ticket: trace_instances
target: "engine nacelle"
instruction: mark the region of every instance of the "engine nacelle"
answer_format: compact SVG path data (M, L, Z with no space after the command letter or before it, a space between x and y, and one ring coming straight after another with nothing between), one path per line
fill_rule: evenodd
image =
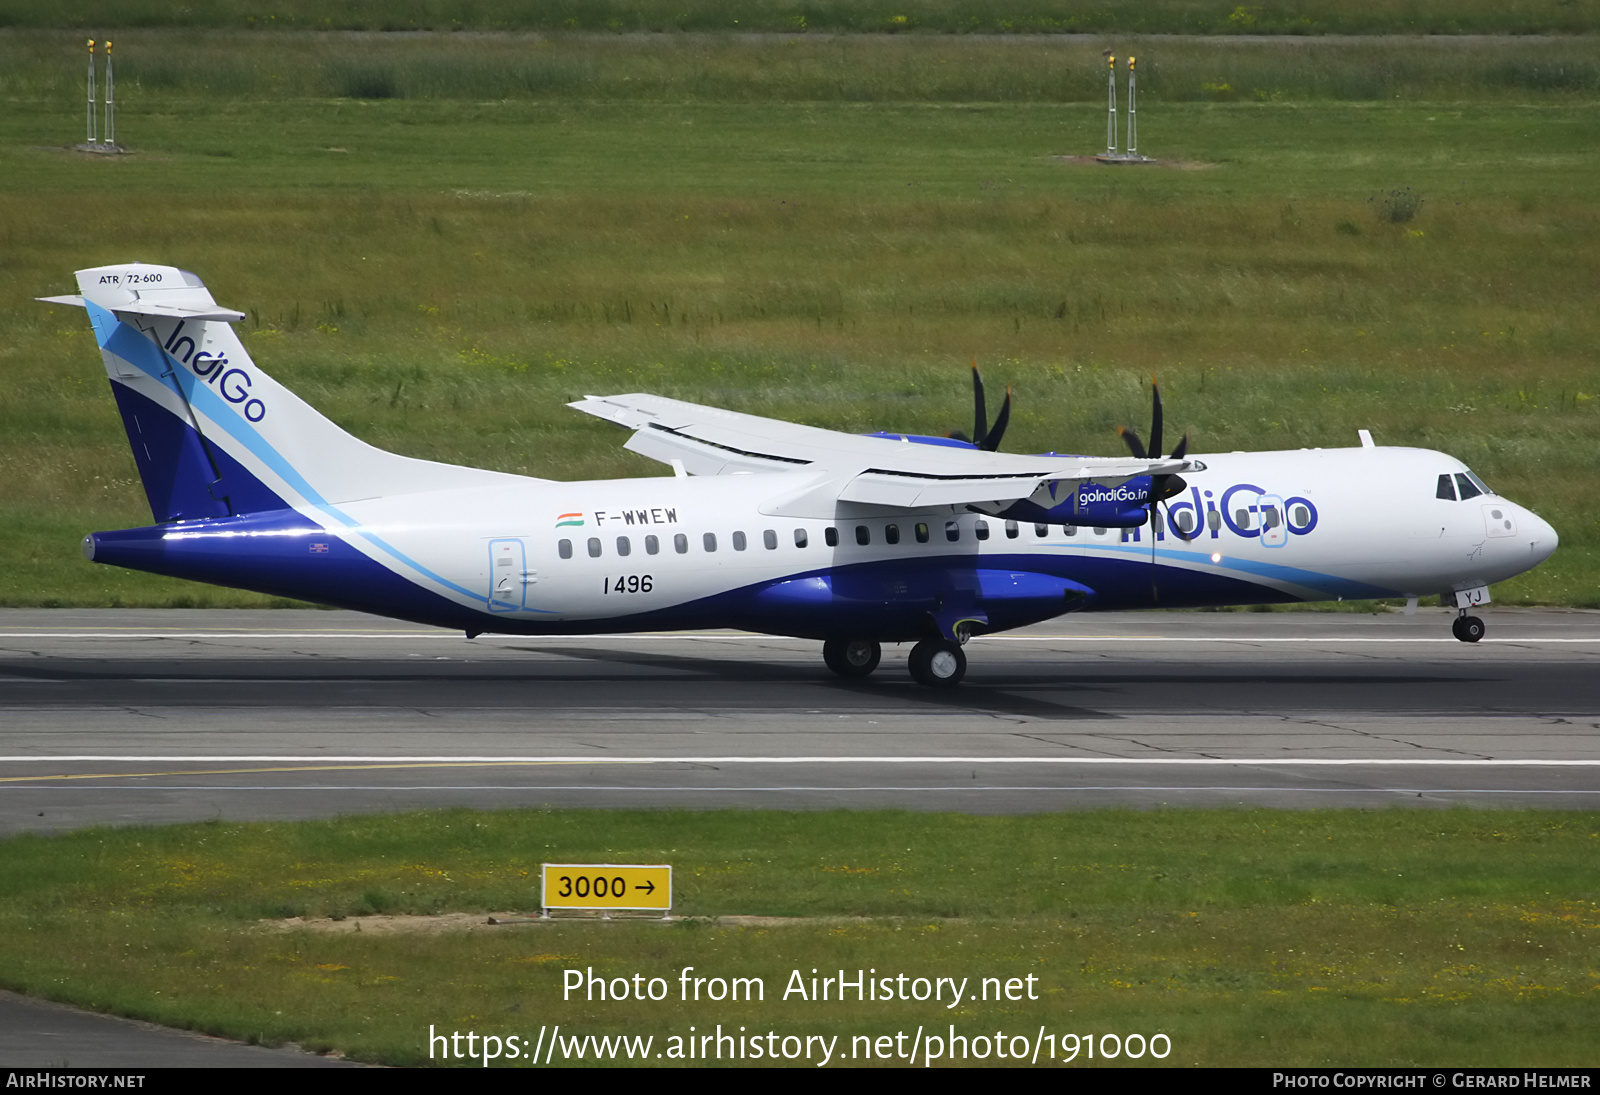
M1082 483L1069 493L1048 505L1028 499L1013 503L1000 516L1023 522L1111 528L1128 528L1143 526L1148 520L1151 477L1139 475L1113 487L1091 482ZM1051 496L1056 496L1063 484L1052 484Z

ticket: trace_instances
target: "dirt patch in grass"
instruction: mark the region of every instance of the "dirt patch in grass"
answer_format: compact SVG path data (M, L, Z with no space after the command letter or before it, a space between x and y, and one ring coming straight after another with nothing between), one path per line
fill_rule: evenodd
M259 929L269 932L302 931L323 934L416 935L503 930L511 926L550 925L578 920L601 920L599 914L563 914L547 919L534 914L498 912L494 913L454 913L435 915L378 915L339 918L299 917L258 921ZM688 920L708 926L734 928L863 923L894 918L850 917L791 917L748 915L662 918L658 916L615 913L609 918L612 923L627 922L661 924L681 923Z
M1209 170L1219 166L1214 163L1184 160L1168 160L1149 158L1139 161L1119 161L1108 159L1101 154L1093 155L1058 155L1051 157L1055 162L1070 165L1087 165L1111 167L1122 166L1159 167L1187 171Z

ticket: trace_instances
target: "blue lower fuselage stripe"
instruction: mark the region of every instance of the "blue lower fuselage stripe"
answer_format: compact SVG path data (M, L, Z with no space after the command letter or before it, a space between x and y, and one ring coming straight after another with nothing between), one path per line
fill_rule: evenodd
M594 619L550 619L551 609L537 607L536 586L530 589L528 612L541 617L487 611L487 590L464 605L398 573L345 542L346 530L330 530L286 507L272 512L95 534L95 559L99 562L471 631L530 634L575 634L722 627L814 638L851 634L893 641L914 639L926 631L929 618L957 599L981 609L990 623L982 631L1002 631L1073 611L1282 602L1300 599L1275 587L1229 574L1180 566L1123 553L968 555L874 561L823 568L762 581L660 609Z

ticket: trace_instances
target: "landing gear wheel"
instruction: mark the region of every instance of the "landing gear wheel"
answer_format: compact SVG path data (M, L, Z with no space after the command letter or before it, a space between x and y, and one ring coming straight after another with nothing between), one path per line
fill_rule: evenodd
M1455 638L1463 642L1476 643L1484 636L1486 629L1484 622L1479 617L1465 615L1457 618L1452 624L1452 632Z
M878 666L881 656L881 646L877 641L862 639L835 639L824 642L823 655L825 663L832 672L844 678L860 678L871 674Z
M953 688L963 678L967 664L966 656L958 644L941 639L920 641L913 649L909 657L908 668L913 678L922 685L935 688Z

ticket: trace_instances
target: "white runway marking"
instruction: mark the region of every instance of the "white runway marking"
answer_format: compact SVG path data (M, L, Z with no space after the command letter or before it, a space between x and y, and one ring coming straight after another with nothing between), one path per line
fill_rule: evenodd
M638 766L672 764L732 765L859 764L906 765L978 765L1013 764L1075 766L1112 765L1330 767L1382 766L1421 767L1563 767L1600 768L1600 759L1363 758L1160 757L936 756L640 756L636 757L444 755L387 756L221 755L150 755L65 754L57 755L0 756L0 763L255 763L325 765L344 764L379 765L431 764L450 765L569 765Z
M139 783L73 787L73 791L146 791L271 792L286 791L391 793L404 791L427 792L491 791L555 793L560 792L619 792L638 793L669 792L704 794L758 792L937 792L941 793L1038 792L1081 792L1239 793L1455 795L1465 794L1552 795L1600 795L1600 789L1567 789L1443 788L1394 787L1315 788L1277 786L1175 785L1042 785L1020 786L997 785L905 786L830 785L792 785L727 787L676 785L491 785L469 784L433 785L204 785L200 784L160 785ZM23 785L6 787L8 791L42 790L59 791L59 786Z
M363 640L393 641L423 638L460 639L459 633L438 631L395 631L369 632L340 630L314 631L128 631L114 630L75 632L41 629L0 633L0 639L60 638L65 639L230 639L249 640L280 639L300 641L326 639L344 642ZM1112 644L1123 643L1222 644L1430 644L1460 646L1459 641L1451 637L1387 637L1331 636L1284 637L1202 636L992 635L973 637L973 642L1070 643ZM571 635L484 635L471 642L534 641L618 642L745 639L769 641L770 637L741 633L642 633ZM1486 637L1477 644L1546 645L1600 644L1600 636L1560 638L1550 637Z

